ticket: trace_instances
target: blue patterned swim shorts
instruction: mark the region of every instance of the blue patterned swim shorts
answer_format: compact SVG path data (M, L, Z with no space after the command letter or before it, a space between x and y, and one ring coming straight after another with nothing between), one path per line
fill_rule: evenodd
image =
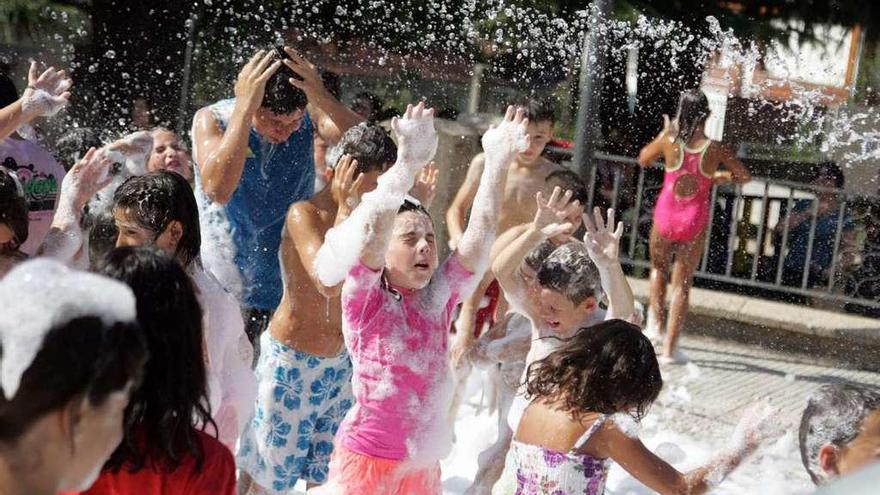
M262 350L255 372L259 383L254 416L246 425L241 437L236 461L239 468L246 473L262 488L271 493L288 493L300 479L319 484L326 482L334 437L341 421L354 402L351 388L352 366L346 350L336 357L317 357L288 347L274 339L267 330L261 337Z

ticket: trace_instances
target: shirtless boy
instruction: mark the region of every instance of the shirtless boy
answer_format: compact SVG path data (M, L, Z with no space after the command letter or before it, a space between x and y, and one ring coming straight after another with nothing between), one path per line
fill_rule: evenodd
M376 125L362 123L349 129L339 143L342 154L333 172L331 184L308 200L295 203L289 210L282 235L280 256L284 285L281 303L275 312L261 343L264 350L256 369L260 385L255 416L243 436L237 462L242 472L239 493L287 493L302 477L312 486L325 482L333 438L340 422L354 401L350 386L351 364L344 346L341 328L340 285L329 287L322 284L316 275L314 259L327 231L345 218L357 204L361 195L376 188L378 177L396 161L397 148L387 133ZM421 177L412 193L424 202L430 202L432 189Z
M501 209L497 232L499 236L512 227L531 222L536 210L534 195L544 189L548 175L563 168L541 156L544 148L553 135L555 118L552 107L542 102L527 100L520 105L529 121L528 130L530 145L524 152L520 153L510 165L504 193L504 202ZM463 301L460 315L456 323L457 335L452 350L453 363L457 365L459 357L473 345L475 338L482 330L483 323L494 324L494 315L489 314L477 324L478 314L484 294L491 298L487 311L493 314L500 293L490 270L472 295ZM464 230L467 214L472 204L484 166L485 155L481 152L472 161L465 179L448 210L446 217L451 249L455 248Z

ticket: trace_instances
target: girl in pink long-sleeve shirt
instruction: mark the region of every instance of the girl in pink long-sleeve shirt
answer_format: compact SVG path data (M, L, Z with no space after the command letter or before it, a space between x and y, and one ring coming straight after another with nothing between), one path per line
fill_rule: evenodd
M356 402L341 425L337 435L327 484L309 493L441 494L439 460L447 454L452 439L446 416L452 391L449 363L447 334L453 310L463 294L471 292L488 266L488 252L494 238L507 168L515 153L527 145L526 120L511 108L498 128L490 129L483 138L486 164L467 229L455 252L439 266L432 221L426 209L403 198L436 149L437 137L433 127L433 111L419 104L391 123L399 143L397 163L379 179L378 189L366 195L350 217L329 232L317 257L317 273L326 286L342 282L343 332L354 370L353 389Z

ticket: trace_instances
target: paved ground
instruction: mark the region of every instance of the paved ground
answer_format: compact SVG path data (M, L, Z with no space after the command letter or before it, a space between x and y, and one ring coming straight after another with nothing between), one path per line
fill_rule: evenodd
M833 362L819 360L808 356L788 354L757 346L704 338L685 337L682 348L693 362L687 366L667 366L662 369L668 387L674 387L684 384L691 400L678 402L666 401L665 407L672 407L694 416L707 418L735 425L738 412L759 396L769 396L783 411L786 416L799 415L808 395L821 384L837 381L844 381L863 385L880 386L880 373L846 369Z

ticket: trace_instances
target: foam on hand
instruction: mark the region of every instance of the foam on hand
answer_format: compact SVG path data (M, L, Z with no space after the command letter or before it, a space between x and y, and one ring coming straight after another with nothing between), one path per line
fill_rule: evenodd
M123 283L95 274L69 269L59 262L46 258L39 258L22 263L9 272L0 282L0 343L2 350L0 361L0 385L7 400L15 396L22 376L30 366L42 346L45 336L49 331L74 319L89 316L99 317L107 325L123 322L131 322L136 320L136 302L132 291Z

